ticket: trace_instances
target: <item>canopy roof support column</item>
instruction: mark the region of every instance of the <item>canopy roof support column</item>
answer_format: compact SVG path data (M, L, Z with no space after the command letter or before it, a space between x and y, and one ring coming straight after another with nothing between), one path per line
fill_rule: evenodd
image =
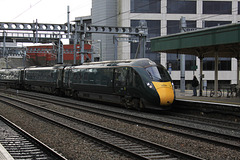
M184 93L185 93L185 56L186 55L182 54L180 56L180 71L181 69L180 73L181 71L180 76L181 76L180 83L181 92Z
M238 47L236 48L232 48L232 50L236 56L235 57L237 61L237 72L236 70L237 74L236 72L237 78L236 76L237 87L240 88L240 76L239 78L240 74L239 71L240 73L240 48Z
M203 82L203 56L201 56L199 57L200 61L200 81L199 92L199 96L202 96Z
M215 74L214 89L215 97L217 97L218 85L218 60L219 62L218 57L218 52L219 51L215 50Z
M239 75L240 67L240 58L238 56L237 61L237 84L239 87L240 83L240 76L239 78L240 74Z

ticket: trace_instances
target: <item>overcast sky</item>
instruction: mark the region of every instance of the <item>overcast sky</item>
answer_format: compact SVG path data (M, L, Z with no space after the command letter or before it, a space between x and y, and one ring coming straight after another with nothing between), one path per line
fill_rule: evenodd
M1 5L0 14L0 22L24 22L31 23L37 19L38 19L38 23L58 23L62 24L67 22L67 7L69 4L70 8L70 21L74 21L75 17L83 16L87 16L91 14L92 0L0 0L0 7Z

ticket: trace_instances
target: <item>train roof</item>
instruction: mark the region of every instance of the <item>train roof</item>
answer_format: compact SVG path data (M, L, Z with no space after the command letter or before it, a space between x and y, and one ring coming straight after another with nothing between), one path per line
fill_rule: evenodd
M45 67L31 66L27 68L24 69L26 70L55 70L59 68L64 68L65 65L61 64L55 64L57 65Z
M107 67L114 66L112 67L117 66L131 66L135 67L133 66L144 67L142 68L149 66L156 65L156 63L147 58L140 58L142 59L137 59L121 60L107 61L95 62L91 62L83 63L83 64L79 66L75 66L74 68L79 68L88 67L92 66L90 67Z
M156 65L156 63L147 58L143 58L139 59L135 59L121 60L105 61L95 62L91 62L83 63L82 65L72 66L65 65L61 64L58 64L54 66L48 67L42 67L32 66L24 69L27 70L55 70L59 68L65 68L63 67L72 68L89 68L94 67L92 68L104 67L108 67L125 66L140 67L144 68L150 66ZM20 70L19 68L18 70Z
M4 68L0 69L0 71L20 71L22 69L20 68Z

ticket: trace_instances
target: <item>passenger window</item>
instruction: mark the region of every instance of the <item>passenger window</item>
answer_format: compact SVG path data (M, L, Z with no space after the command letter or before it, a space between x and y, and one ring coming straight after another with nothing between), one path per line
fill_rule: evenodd
M88 84L88 78L89 74L88 69L84 69L83 76L83 82L84 84Z
M101 78L102 76L101 81L101 85L110 86L113 84L111 83L112 81L113 75L112 77L113 73L113 70L111 69L102 69L102 74Z

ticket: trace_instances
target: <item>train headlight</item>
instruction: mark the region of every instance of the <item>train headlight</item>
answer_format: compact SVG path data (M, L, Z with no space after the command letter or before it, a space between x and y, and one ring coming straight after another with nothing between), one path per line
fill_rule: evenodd
M175 89L174 86L175 88L173 81L172 83L172 88Z
M152 83L149 83L148 81L147 86L152 89L153 87Z

